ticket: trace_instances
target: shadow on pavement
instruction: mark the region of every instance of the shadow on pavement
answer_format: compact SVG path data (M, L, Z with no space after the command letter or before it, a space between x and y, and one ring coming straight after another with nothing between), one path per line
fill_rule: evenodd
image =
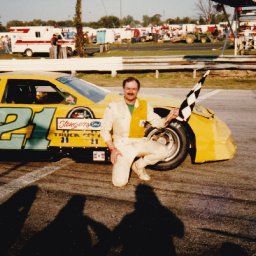
M139 185L136 190L136 197L135 210L131 213L125 216L120 223L113 231L113 242L112 246L116 247L115 251L119 250L121 255L134 256L138 255L143 256L158 255L165 256L163 255L175 256L176 252L173 237L183 238L184 234L184 224L178 217L167 208L161 204L153 190L153 188L147 185Z
M63 256L68 255L82 256L87 255L105 255L106 248L105 243L101 243L95 248L93 248L93 242L90 234L90 230L94 232L97 237L97 240L103 241L107 241L107 238L111 232L104 225L86 216L84 216L83 211L87 197L80 195L74 195L69 201L65 207L58 214L53 222L48 225L45 229L41 231L31 238L22 250L21 255L31 256L38 255L44 256L49 255L59 255Z
M230 242L227 242L223 243L220 249L220 256L248 256L248 254L245 249L244 249L239 245L238 245Z
M0 255L8 255L7 253L11 246L16 241L27 218L30 209L36 197L38 190L38 186L29 186L19 191L10 198L7 201L0 205L0 235L1 239L0 246Z

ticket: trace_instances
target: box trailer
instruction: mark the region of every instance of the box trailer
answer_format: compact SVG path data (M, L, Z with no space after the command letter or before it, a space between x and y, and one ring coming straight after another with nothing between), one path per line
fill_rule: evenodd
M24 27L10 27L9 31L12 35L11 40L12 53L20 53L30 57L31 56L36 53L48 53L51 46L51 39L53 34L57 34L59 39L57 43L62 47L66 47L68 55L72 55L75 50L75 43L74 39L65 38L64 34L63 34L61 29L50 26L28 26Z

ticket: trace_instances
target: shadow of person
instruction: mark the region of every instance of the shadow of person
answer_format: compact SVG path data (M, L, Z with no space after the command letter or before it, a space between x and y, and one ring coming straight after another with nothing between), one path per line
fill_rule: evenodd
M176 252L173 240L174 236L181 238L184 236L184 224L178 217L167 208L161 204L151 186L145 185L139 185L136 190L136 196L135 211L125 216L120 223L113 231L112 238L113 238L112 242L116 252L121 245L121 255L134 256L138 255L142 256L159 255L163 256L168 255L175 256Z
M222 244L220 250L220 256L231 256L229 255L236 256L248 256L248 254L246 250L240 246L240 245L229 242L226 242Z
M60 256L73 255L77 256L84 255L94 255L92 241L89 229L89 226L94 231L98 240L103 239L109 235L110 231L102 224L84 215L83 213L86 197L81 195L74 195L56 217L53 222L49 224L46 228L38 233L33 237L29 241L22 250L21 255L27 256L32 255L42 256L49 255L62 255ZM103 255L103 247L96 250Z
M28 215L30 209L36 197L38 190L38 186L30 186L20 190L16 193L10 198L6 201L0 205L0 235L1 239L0 244L0 255L7 255L8 251L12 245L17 239L24 224Z

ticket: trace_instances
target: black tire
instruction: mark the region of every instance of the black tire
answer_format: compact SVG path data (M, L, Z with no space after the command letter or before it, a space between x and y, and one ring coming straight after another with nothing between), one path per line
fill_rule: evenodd
M140 42L144 42L142 43L146 42L146 39L142 37L140 38Z
M28 57L32 57L33 55L33 51L30 49L26 49L24 53L24 55Z
M188 154L189 148L189 138L185 128L180 121L172 121L169 126L163 129L159 129L151 127L146 130L145 136L151 138L160 142L164 144L169 147L172 152L171 156L167 159L156 164L150 167L151 169L165 171L174 169L178 166L184 161Z
M72 48L68 47L67 50L67 56L72 57L73 55L73 53Z

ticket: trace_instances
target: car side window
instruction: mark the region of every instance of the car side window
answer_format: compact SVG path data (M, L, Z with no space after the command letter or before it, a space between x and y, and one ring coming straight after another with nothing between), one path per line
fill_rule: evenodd
M36 99L36 91L35 87L31 86L29 82L29 80L13 79L9 79L6 86L5 98L5 102L8 103L27 104L31 104L35 103Z
M26 104L75 104L76 98L68 93L60 90L53 84L48 81L40 80L34 80L10 79L7 83L5 97L5 101L3 101L7 103Z
M36 96L37 100L37 104L59 104L64 102L65 100L65 95L56 90L56 88L55 88L49 84L42 84L38 83L36 86L36 90L37 92Z
M76 97L75 97L67 92L64 91L59 88L55 85L47 81L37 81L37 83L35 83L36 91L37 104L75 104L76 102Z

